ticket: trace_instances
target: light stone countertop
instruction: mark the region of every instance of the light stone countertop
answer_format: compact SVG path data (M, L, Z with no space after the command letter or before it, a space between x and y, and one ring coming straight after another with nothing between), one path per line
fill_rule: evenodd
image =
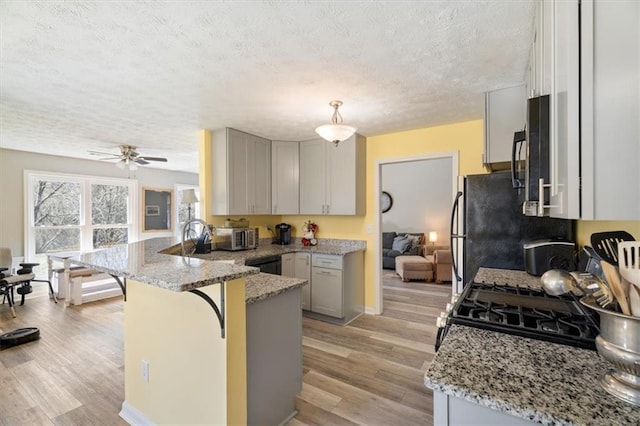
M510 286L520 286L540 289L542 286L540 278L529 274L525 271L519 270L511 270L481 267L476 274L474 281L479 283L494 284L500 284Z
M425 374L424 383L429 388L515 416L548 425L640 425L640 408L624 402L609 394L600 387L598 380L611 366L594 351L459 325L452 325L441 346Z
M161 253L160 251L176 244L176 238L155 238L99 250L72 257L72 263L88 267L117 276L135 280L147 284L169 290L179 292L190 290L259 273L259 269L242 265L191 258Z
M180 243L176 238L155 238L119 246L112 247L72 257L72 263L98 270L176 292L186 291L246 276L246 302L250 304L306 284L306 280L261 273L258 268L244 266L245 260L294 252L303 252L342 255L366 249L366 242L356 240L321 240L317 246L307 247L294 240L293 244L284 246L272 244L270 239L262 239L257 249L232 252L228 251L218 251L186 257L168 253L179 253Z
M246 279L246 303L251 304L277 295L300 286L307 284L308 280L281 276L271 274L261 273L260 274L248 276Z

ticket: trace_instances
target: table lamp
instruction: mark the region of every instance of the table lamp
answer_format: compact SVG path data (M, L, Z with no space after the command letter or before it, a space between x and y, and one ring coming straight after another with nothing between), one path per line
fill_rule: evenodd
M199 201L197 197L194 189L186 189L181 192L181 202L184 204L188 204L188 220L192 219L191 218L191 205L192 203L196 203Z
M433 246L437 240L437 232L432 231L430 232L429 233L429 242L431 242Z

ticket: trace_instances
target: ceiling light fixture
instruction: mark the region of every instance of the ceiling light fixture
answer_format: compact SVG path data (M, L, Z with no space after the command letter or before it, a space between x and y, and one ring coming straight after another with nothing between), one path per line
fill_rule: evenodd
M345 140L352 136L357 130L357 128L343 124L343 119L338 109L344 102L335 99L328 104L335 109L330 124L321 125L315 129L316 133L326 140L332 142L337 146L340 142Z
M120 169L124 169L128 167L130 171L134 171L138 169L138 165L133 161L129 160L131 159L126 158L119 161L115 163L115 166Z

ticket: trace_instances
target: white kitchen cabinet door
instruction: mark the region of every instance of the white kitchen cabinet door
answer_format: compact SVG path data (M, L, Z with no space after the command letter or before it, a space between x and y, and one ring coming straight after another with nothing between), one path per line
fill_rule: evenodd
M527 94L525 85L516 86L485 93L484 146L484 165L494 168L496 163L501 163L508 166L511 162L514 133L525 128L526 120Z
M638 220L640 216L640 143L640 31L638 25L640 18L640 4L635 1L610 2L597 0L569 1L552 1L553 35L550 160L551 177L549 211L551 217L588 220Z
M212 210L214 215L240 214L269 214L271 210L271 141L233 129L227 128L213 131L212 136L211 162L212 168Z
M247 170L249 185L248 209L250 214L271 214L271 208L271 141L255 136L250 136L249 167Z
M290 214L295 215L299 214L299 172L300 168L299 159L299 142L288 142L272 141L272 165L271 169L272 173L272 187L271 191L272 201L272 214Z
M249 207L248 208L250 178L248 171L250 167L248 162L250 146L249 135L229 128L228 137L228 171L229 175L228 186L228 193L229 201L227 214L250 214Z
M580 78L581 84L581 118L580 122L581 152L581 220L640 220L640 12L640 2L632 0L618 1L584 0L581 4L580 36L581 60Z
M309 283L302 287L302 309L307 310L311 310L311 297L312 293L311 274L311 254L307 253L295 253L295 278L304 279Z
M325 214L326 204L327 173L326 160L326 149L329 142L322 140L314 140L300 143L300 214Z
M342 271L340 270L317 267L312 267L312 278L311 311L317 313L339 318L343 318L343 292Z
M552 92L550 100L550 187L540 194L542 202L544 193L544 205L548 206L550 216L559 218L580 219L580 159L579 110L580 106L579 91L579 9L578 0L553 1L553 20L552 29L553 39L552 72Z
M360 135L353 135L352 137L340 143L337 147L333 144L327 144L328 171L329 175L328 185L326 214L337 215L354 215L363 214L364 210L363 184L364 174L363 166L359 163L363 162L363 142Z
M359 215L364 214L365 204L365 138L357 134L340 143L337 147L333 144L321 139L300 143L300 214L351 215Z
M286 253L281 256L281 275L288 277L295 277L295 253Z

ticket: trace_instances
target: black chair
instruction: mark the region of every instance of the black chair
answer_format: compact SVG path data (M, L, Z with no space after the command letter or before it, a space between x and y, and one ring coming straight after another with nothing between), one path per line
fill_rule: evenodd
M3 295L3 303L7 300L14 318L16 317L14 306L14 290L21 295L21 301L20 305L24 305L25 295L33 292L31 282L47 282L49 286L50 295L57 304L57 299L53 290L51 282L47 280L36 279L32 269L40 263L20 263L21 268L13 275L9 272L12 265L12 257L10 248L0 248L0 294Z

